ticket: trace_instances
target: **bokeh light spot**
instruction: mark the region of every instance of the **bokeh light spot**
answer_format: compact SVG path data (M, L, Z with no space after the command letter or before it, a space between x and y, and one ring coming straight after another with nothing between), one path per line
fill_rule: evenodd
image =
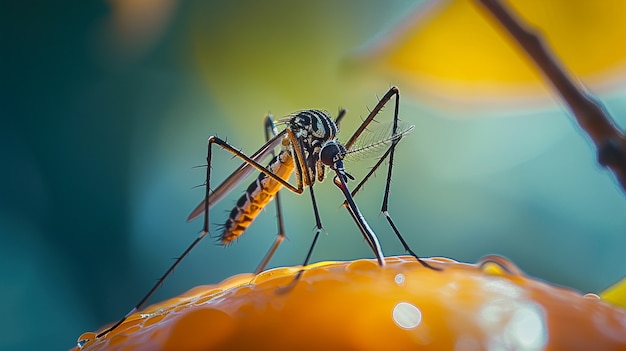
M394 306L392 314L393 319L396 324L400 327L404 329L412 329L416 327L421 323L422 317L421 311L417 307L412 304L405 302L400 302Z
M405 279L405 275L401 273L399 273L394 277L394 281L400 286L403 286L406 278Z
M516 310L512 316L504 331L505 341L512 349L521 350L542 350L547 342L547 331L542 308L537 305L529 303Z

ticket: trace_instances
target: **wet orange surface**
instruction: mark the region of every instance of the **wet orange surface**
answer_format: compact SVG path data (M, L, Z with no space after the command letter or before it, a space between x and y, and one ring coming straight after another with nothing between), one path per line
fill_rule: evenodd
M97 340L94 333L85 333L78 338L83 350L242 350L246 349L305 350L462 350L501 349L524 350L626 350L626 309L607 304L594 295L585 296L577 292L538 281L526 276L507 260L500 257L492 257L475 264L460 263L441 258L428 259L429 264L442 268L440 272L425 268L410 257L389 257L385 268L378 267L373 259L348 262L325 262L308 266L300 281L291 285L298 267L272 269L255 276L249 274L236 276L217 285L197 287L178 297L153 305L134 315L114 331Z

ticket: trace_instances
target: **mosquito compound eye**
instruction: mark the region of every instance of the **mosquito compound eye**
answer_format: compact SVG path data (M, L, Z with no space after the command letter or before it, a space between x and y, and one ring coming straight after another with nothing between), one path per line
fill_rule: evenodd
M345 154L345 148L341 145L336 142L331 140L325 144L322 148L320 152L320 159L322 163L328 166L333 166L335 162L343 158Z
M324 165L330 166L333 164L333 160L338 151L335 145L331 145L327 144L322 147L322 148L320 152L320 159Z

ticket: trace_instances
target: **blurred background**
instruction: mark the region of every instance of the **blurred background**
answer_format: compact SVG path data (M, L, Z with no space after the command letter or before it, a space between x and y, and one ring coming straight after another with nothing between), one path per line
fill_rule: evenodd
M444 2L388 1L245 2L241 1L113 0L109 1L1 2L0 19L0 181L0 349L29 350L45 339L49 349L70 349L82 332L92 331L125 315L201 230L201 221L186 223L185 218L203 197L204 167L207 137L215 133L250 154L264 142L262 120L266 112L281 116L300 109L319 108L335 113L341 106L350 110L339 138L345 141L389 87L397 84L402 92L400 117L417 128L399 145L392 187L390 212L413 249L421 256L442 256L473 263L486 254L505 255L531 276L586 292L598 292L626 274L623 253L626 248L626 199L611 173L597 166L593 145L508 39L466 0ZM536 1L513 1L516 11L540 28L565 64L603 101L618 123L625 127L624 37L626 8L621 1ZM223 249L208 238L190 254L152 299L154 303L198 285L216 283L234 274L252 271L275 237L275 211L270 205L237 243ZM373 256L347 213L341 207L341 195L329 181L315 186L326 235L320 240L311 260L349 260ZM301 264L312 239L314 223L309 197L283 193L288 239L280 248L269 266ZM385 255L404 253L380 213L385 172L380 172L355 199L381 240ZM215 185L240 163L219 150L214 165ZM221 224L247 183L213 209L211 223ZM376 159L365 159L345 164L351 173L361 177ZM380 119L391 119L389 107Z

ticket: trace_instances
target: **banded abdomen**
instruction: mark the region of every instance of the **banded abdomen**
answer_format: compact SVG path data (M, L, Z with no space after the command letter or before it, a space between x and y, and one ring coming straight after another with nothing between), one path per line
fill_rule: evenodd
M252 182L241 197L240 197L225 223L223 232L221 236L221 243L225 245L229 243L244 233L244 232L257 216L264 207L275 197L278 191L282 188L282 184L262 173L260 173L256 180ZM286 181L294 170L294 160L291 154L287 149L283 149L278 155L271 160L267 167L270 171Z

